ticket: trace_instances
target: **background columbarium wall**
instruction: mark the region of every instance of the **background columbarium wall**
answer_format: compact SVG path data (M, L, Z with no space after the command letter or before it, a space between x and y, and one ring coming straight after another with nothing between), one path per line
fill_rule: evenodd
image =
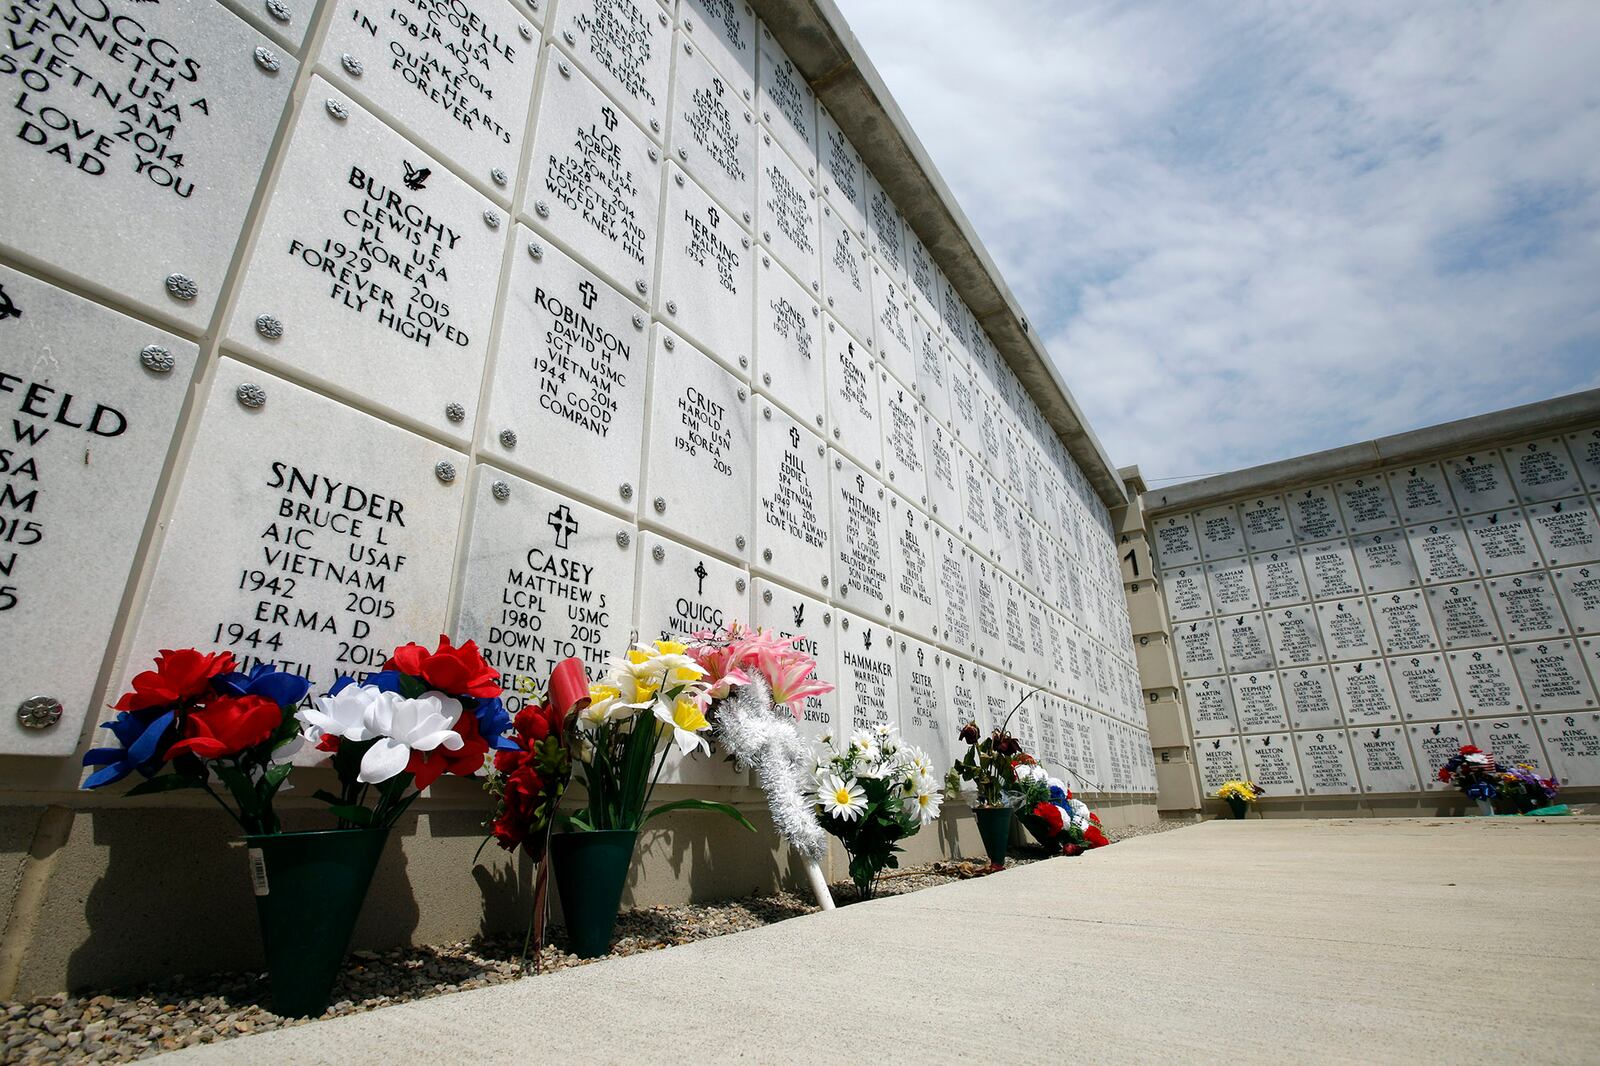
M807 707L810 736L886 721L948 762L960 718L993 722L1032 690L1017 727L1050 768L1090 793L1109 821L1152 817L1155 774L1112 537L1124 490L982 248L831 3L772 0L418 0L372 8L356 0L79 0L8 6L0 169L11 208L0 222L0 643L0 698L0 898L0 995L108 983L247 963L257 952L244 861L222 816L196 803L78 793L79 760L107 703L159 648L196 644L290 665L321 684L376 665L395 643L447 631L483 642L517 703L568 653L594 668L628 641L742 618L807 636L837 693ZM471 781L444 780L420 803L378 876L358 942L436 941L522 925L529 870L495 851L473 868L486 799ZM793 876L777 839L690 815L644 836L631 901L672 902L768 889ZM746 772L704 761L673 765L662 796L715 795L765 816ZM956 805L912 843L912 858L978 848L969 817ZM289 818L318 823L310 802Z
M1565 799L1593 798L1600 793L1600 458L1600 391L1593 391L1148 492L1128 470L1142 497L1121 530L1130 609L1158 764L1162 809L1196 808L1228 777L1249 776L1267 787L1264 814L1442 811L1461 808L1464 799L1434 774L1461 744L1472 743L1559 780Z

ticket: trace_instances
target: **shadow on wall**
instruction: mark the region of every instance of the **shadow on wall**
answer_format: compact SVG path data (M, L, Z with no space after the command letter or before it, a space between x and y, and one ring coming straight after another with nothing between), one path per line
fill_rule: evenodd
M258 969L264 964L246 855L236 824L220 812L152 807L148 810L99 810L80 813L75 835L88 823L93 849L73 849L71 870L58 870L46 908L74 906L73 889L82 892L83 934L65 964L66 987L71 991L144 983L160 977ZM408 943L417 925L418 908L410 888L402 836L416 833L415 819L396 829L385 849L352 946L377 947ZM322 828L315 812L284 812L290 828ZM65 932L68 920L53 921L46 916L40 934L53 925Z

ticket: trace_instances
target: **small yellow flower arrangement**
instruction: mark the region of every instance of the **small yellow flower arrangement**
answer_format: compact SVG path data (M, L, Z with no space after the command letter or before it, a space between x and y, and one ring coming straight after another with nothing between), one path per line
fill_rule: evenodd
M1249 781L1235 779L1227 781L1216 791L1216 797L1223 800L1227 803L1236 819L1241 819L1246 816L1250 804L1254 803L1265 791L1261 786Z

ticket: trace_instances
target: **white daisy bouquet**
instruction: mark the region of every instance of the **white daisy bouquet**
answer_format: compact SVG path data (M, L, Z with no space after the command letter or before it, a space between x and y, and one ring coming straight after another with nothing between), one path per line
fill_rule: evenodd
M753 826L731 805L696 799L679 800L645 811L674 743L682 756L710 749L705 735L711 728L703 710L709 688L704 669L688 654L685 644L664 640L639 644L611 662L606 677L589 688L589 704L577 715L578 733L573 746L578 763L577 774L587 792L586 808L564 819L569 828L581 831L634 830L656 815L679 809L715 810L726 814L753 831Z
M880 726L873 732L857 732L843 749L834 746L829 737L813 771L818 820L826 830L841 841L850 857L849 871L862 899L872 898L876 878L884 869L897 868L898 843L938 818L942 797L932 764L924 752L903 743L892 727Z

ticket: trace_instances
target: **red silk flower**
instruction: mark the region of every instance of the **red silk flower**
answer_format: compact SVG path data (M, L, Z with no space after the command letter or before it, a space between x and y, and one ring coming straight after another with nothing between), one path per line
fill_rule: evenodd
M1460 747L1459 754L1463 755L1480 754L1482 749L1474 745L1468 744Z
M235 661L231 652L203 653L193 649L162 650L156 658L156 670L140 672L132 681L133 690L120 698L113 708L120 711L135 711L167 706L195 698L207 692L212 678L218 674L235 670Z
M508 851L526 845L546 784L533 766L524 764L508 775L505 784L502 809L490 828L498 844ZM501 752L500 755L514 754Z
M441 635L438 649L432 653L419 644L409 643L396 649L387 667L423 679L431 688L450 695L492 699L501 696L500 674L485 661L474 641L469 640L459 647L454 647L447 635Z
M1084 838L1087 845L1091 847L1107 846L1110 842L1101 829L1097 824L1092 824L1084 830Z
M1049 835L1054 836L1062 830L1064 823L1061 808L1051 802L1043 801L1036 805L1032 812L1034 816L1046 822L1049 828Z
M269 738L282 721L284 712L274 701L258 696L247 695L238 697L218 697L182 716L181 738L169 748L166 756L168 760L184 753L207 759L235 755Z
M489 749L488 744L479 731L476 716L469 710L463 710L453 730L465 741L459 750L451 751L441 746L428 751L413 751L406 769L413 774L415 787L420 790L428 788L441 776L446 773L462 776L472 776L483 768L485 757Z

